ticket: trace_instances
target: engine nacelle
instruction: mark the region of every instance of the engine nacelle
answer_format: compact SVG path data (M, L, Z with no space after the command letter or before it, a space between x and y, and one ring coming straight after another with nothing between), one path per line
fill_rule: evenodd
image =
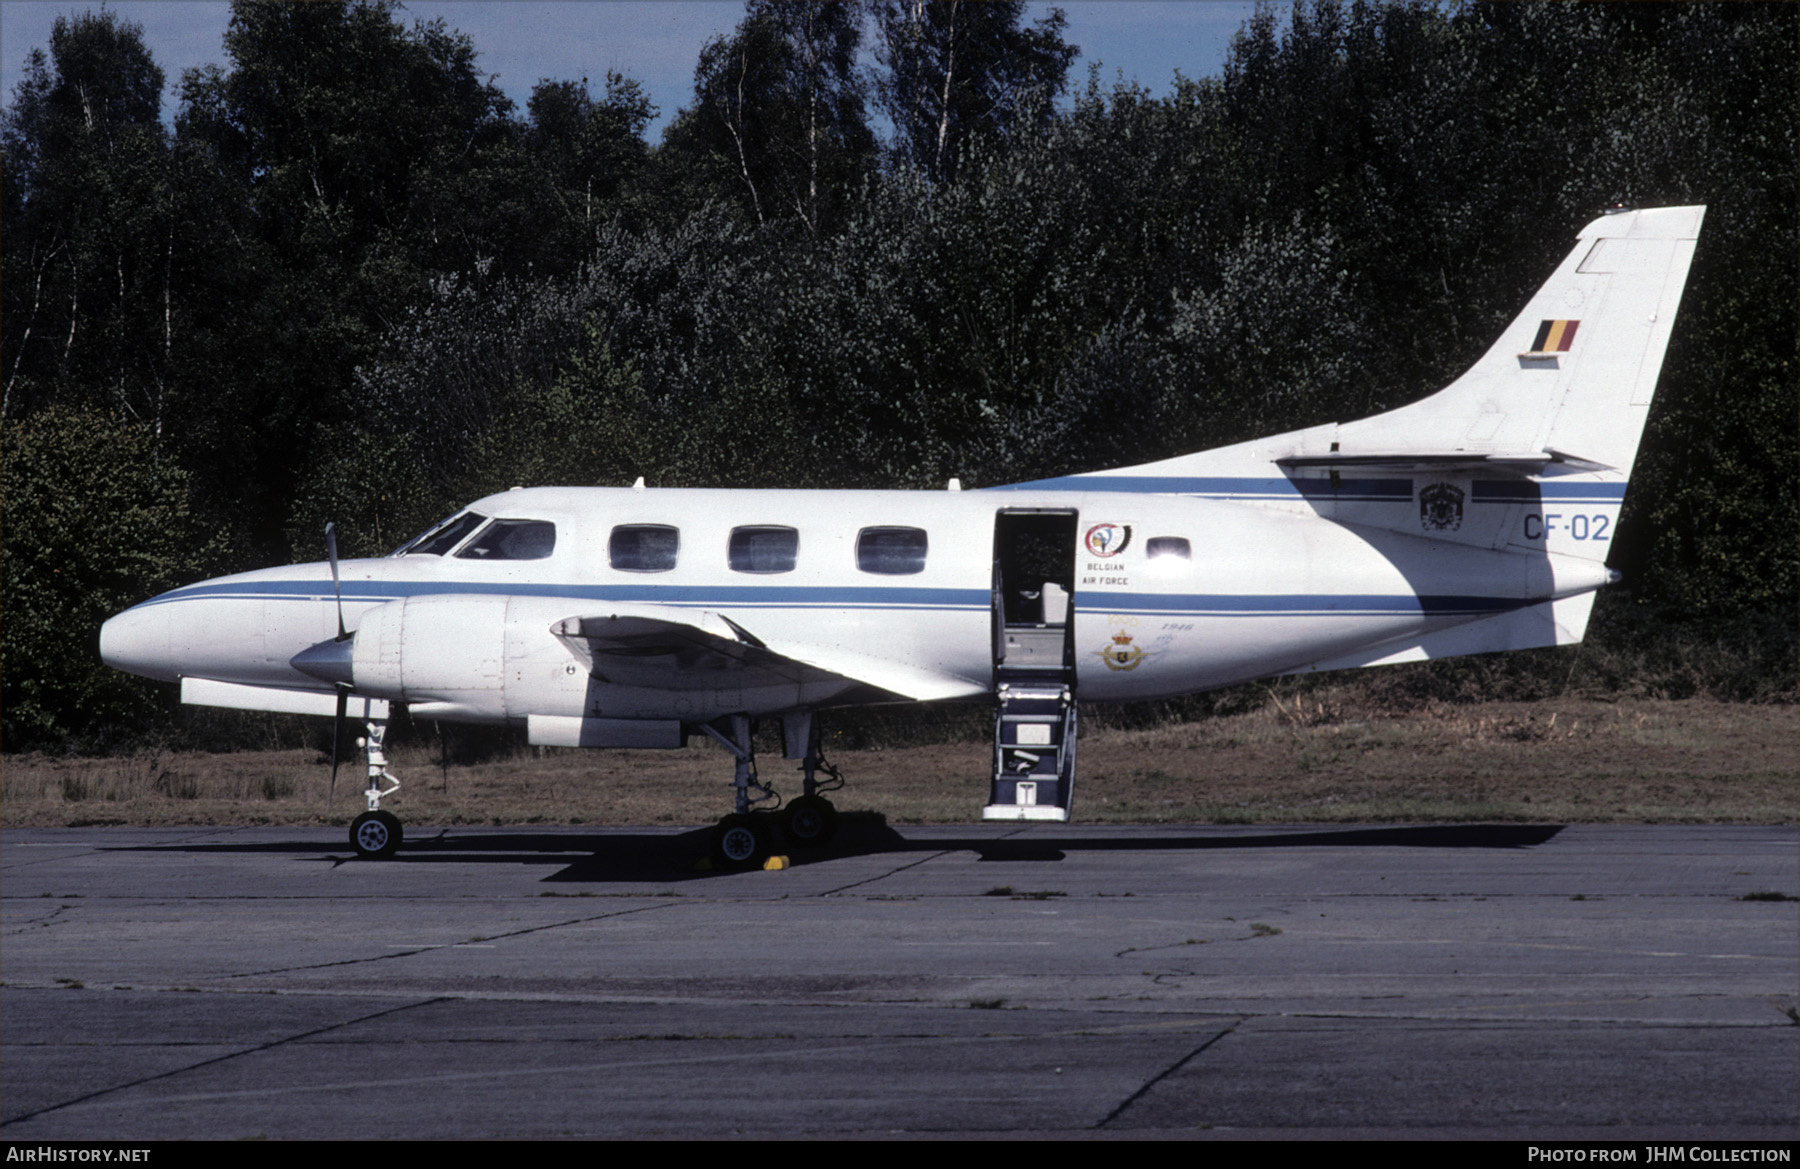
M416 717L503 722L533 713L582 715L588 675L549 630L553 621L571 607L570 600L491 595L448 594L409 597L366 612L354 636L352 671L356 692L407 703Z
M314 679L350 688L357 695L407 704L414 718L497 723L532 721L534 741L557 745L671 746L679 742L680 724L703 722L746 709L801 709L837 697L854 683L828 674L816 680L762 676L749 687L729 662L683 668L681 639L622 657L597 671L578 614L595 603L583 598L433 593L390 602L364 612L352 637L315 643L290 659L294 669ZM666 608L635 614L629 604L607 603L607 618L668 621ZM708 613L694 613L693 627L705 633L736 628Z
M504 718L502 695L507 599L503 597L444 595L411 597L384 605L364 615L354 637L353 674L357 691L411 703L426 700L447 701L477 710L492 707L494 713Z

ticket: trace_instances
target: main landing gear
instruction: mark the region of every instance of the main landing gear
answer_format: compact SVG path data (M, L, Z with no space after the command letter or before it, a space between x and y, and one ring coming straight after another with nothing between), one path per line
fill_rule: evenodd
M736 764L734 783L736 810L719 821L712 834L709 851L715 869L735 870L759 867L780 847L799 849L821 847L832 841L838 822L836 808L824 794L843 788L842 774L824 758L820 745L818 720L809 712L784 716L785 757L802 759L803 793L778 810L756 808L760 804L780 804L778 792L757 780L751 720L747 715L736 715L699 727L733 754ZM369 808L352 822L348 841L361 859L379 860L390 859L404 840L401 820L380 807L381 801L401 789L401 781L388 769L384 748L385 720L367 720L365 736L358 741L366 754L368 783L365 794Z
M388 770L384 749L384 741L387 725L384 720L368 720L365 735L358 743L364 749L367 761L368 785L365 793L369 809L353 820L349 834L350 844L362 859L383 860L391 858L402 842L403 828L398 818L380 808L380 801L400 789L402 783Z
M824 759L819 742L818 720L809 712L784 716L785 757L802 759L803 793L778 811L755 809L757 804L780 801L777 792L757 780L751 721L746 715L735 715L723 721L729 728L704 723L700 728L732 753L737 763L734 780L736 810L720 820L713 830L709 852L715 869L738 870L762 866L781 842L794 848L822 847L832 839L838 826L836 808L822 793L840 789L844 782L838 770Z

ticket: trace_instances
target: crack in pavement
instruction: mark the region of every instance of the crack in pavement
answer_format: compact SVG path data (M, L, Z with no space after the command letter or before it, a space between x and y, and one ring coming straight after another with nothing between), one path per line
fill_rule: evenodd
M49 928L57 923L57 919L66 911L76 908L76 906L65 904L54 907L40 916L26 919L9 925L4 932L5 937L33 930Z
M814 896L823 897L838 894L872 883L886 880L901 873L957 852L971 851L967 846L960 848L948 848L931 853L907 863L898 865L883 873L875 875L837 887L820 891ZM1027 829L1019 828L1002 834L994 839L999 840L1007 840L1024 833Z
M294 966L243 972L222 976L227 979L251 978L266 975L349 966L392 960L445 949L452 949L524 936L534 933L678 906L686 903L681 901L665 901L661 903L520 928L490 935L480 935L472 941L421 945L391 953Z
M16 1116L0 1120L0 1128L20 1123L69 1107L132 1088L267 1050L389 1015L445 1001L440 995L418 1001L388 1008L355 1018L334 1023L230 1053L210 1058L185 1066L91 1092Z

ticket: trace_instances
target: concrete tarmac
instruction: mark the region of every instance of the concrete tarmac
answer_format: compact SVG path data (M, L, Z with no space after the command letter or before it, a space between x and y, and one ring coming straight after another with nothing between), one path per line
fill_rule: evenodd
M1581 826L888 828L873 817L849 817L836 845L781 872L697 872L705 830L419 829L392 863L355 861L339 829L225 828L13 830L0 835L0 1139L655 1137L1449 1138L1792 1141L1800 1131L1800 835L1794 828Z

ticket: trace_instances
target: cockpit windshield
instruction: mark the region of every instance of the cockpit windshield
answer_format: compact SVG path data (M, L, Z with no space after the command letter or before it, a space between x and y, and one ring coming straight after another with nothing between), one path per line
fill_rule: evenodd
M548 558L554 551L556 536L555 525L548 521L517 519L498 519L457 553L457 559L508 560L535 560Z
M463 512L442 521L395 551L392 556L415 555L444 555L451 551L478 527L487 522L488 517L474 512Z

